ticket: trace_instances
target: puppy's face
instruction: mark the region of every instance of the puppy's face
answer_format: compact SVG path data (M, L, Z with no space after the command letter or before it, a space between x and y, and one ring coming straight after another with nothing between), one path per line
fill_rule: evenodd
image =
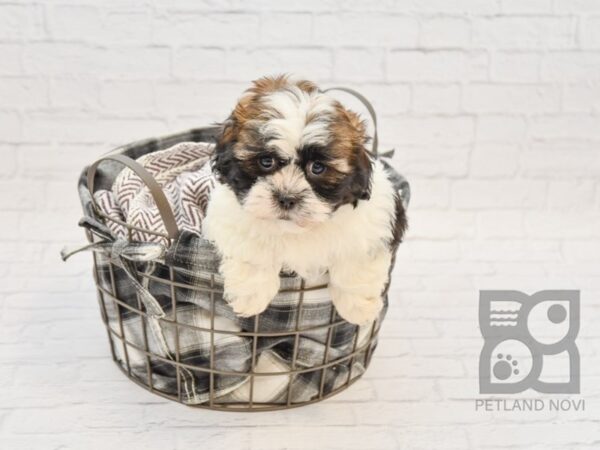
M220 180L233 190L244 209L259 218L290 223L304 229L326 220L339 206L350 203L355 205L361 199L368 199L370 190L371 162L364 147L367 138L364 124L355 113L343 108L341 104L325 94L319 93L315 85L307 81L292 81L284 76L257 80L239 101L231 115L224 124L215 151L214 168Z

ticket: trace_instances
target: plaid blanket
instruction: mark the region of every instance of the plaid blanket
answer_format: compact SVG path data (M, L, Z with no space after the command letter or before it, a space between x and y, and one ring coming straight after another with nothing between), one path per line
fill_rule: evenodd
M97 283L101 294L104 317L113 335L112 348L116 361L143 383L172 396L181 395L181 401L191 404L208 403L212 384L215 403L246 402L251 398L256 403L286 403L290 394L291 403L307 401L319 395L325 395L363 373L372 352L366 348L375 326L361 327L345 322L337 316L328 294L326 277L309 286L293 274L282 274L280 292L258 319L237 317L223 298L223 281L218 272L218 258L214 247L199 234L206 198L190 197L186 200L180 191L186 180L203 180L206 188L201 195L210 195L211 178L202 159L208 157L216 128L202 128L179 134L135 143L114 151L138 160L147 167L155 164L160 155L167 155L173 145L185 145L190 154L202 155L197 158L182 159L185 170L163 167L163 185L173 183L175 188L166 191L174 208L181 231L170 247L162 240L140 234L131 241L126 240L124 230L113 224L107 226L96 211L83 173L78 187L85 216L80 223L94 235ZM141 220L140 206L152 202L130 200L145 190L139 184L128 203L118 203L122 192L112 187L139 182L117 163L107 162L101 165L96 176L97 198L104 214L124 219ZM409 200L409 184L388 166L393 179L405 203ZM338 361L324 371L310 369L326 362ZM257 338L243 334L256 331L267 334ZM387 288L384 298L385 306L377 323L384 317L387 307ZM364 350L354 357L348 357L355 349ZM126 345L113 336L125 336ZM328 333L328 326L332 321L336 324ZM146 316L139 315L137 309L145 310ZM308 288L302 294L293 290ZM153 175L161 180L160 170ZM216 330L211 341L211 326ZM284 372L297 371L292 377ZM253 382L248 373L255 372ZM178 370L174 361L181 363ZM301 330L296 339L295 330Z

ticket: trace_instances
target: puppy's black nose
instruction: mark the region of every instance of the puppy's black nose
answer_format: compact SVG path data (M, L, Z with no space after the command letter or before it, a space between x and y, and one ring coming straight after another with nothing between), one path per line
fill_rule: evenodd
M297 202L297 200L293 197L284 195L280 195L279 197L278 195L278 202L280 207L285 210L289 210L293 208Z

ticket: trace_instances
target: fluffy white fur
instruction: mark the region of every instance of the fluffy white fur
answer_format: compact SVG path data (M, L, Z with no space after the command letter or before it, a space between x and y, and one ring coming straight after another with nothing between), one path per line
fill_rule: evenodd
M394 219L394 190L381 164L376 160L373 168L370 200L359 201L357 207L347 204L334 211L328 210L326 204L316 198L306 206L312 213L306 223L298 220L280 220L269 213L272 192L266 185L259 183L252 187L258 192L247 196L246 202L240 203L231 188L224 184L218 185L212 194L203 226L204 235L215 243L222 257L221 271L225 281L225 295L235 312L243 316L251 316L264 311L279 289L279 274L282 269L291 270L310 280L329 271L329 287L333 302L340 315L349 322L363 324L374 321L383 306L381 294L387 281L391 255L389 247ZM290 166L282 171L282 186L291 187L294 167ZM299 190L307 182L300 174L296 174ZM283 174L288 168L291 173Z
M278 115L265 122L262 131L265 136L272 136L276 138L274 145L292 157L296 156L296 149L308 144L327 144L329 137L328 122L334 112L333 100L330 96L317 92L309 93L300 89L298 86L290 85L286 90L278 91L267 96L265 104ZM307 118L311 116L316 118L307 124Z

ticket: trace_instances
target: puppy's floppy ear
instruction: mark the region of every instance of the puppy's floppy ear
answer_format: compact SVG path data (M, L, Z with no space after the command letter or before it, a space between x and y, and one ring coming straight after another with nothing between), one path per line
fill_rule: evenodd
M371 193L371 182L373 166L371 161L365 148L362 145L356 149L356 156L353 173L351 175L351 181L350 188L352 196L352 202L355 207L359 200L369 200Z
M367 200L370 198L371 190L372 162L366 149L365 145L369 139L366 134L366 124L357 113L351 110L343 109L349 125L350 142L352 142L353 165L353 170L350 187L352 204L356 206L359 200Z
M368 140L365 122L355 112L345 108L338 102L337 109L340 119L334 132L338 137L340 147L345 148L346 156L352 170L348 175L346 186L346 195L344 199L344 203L351 203L356 207L359 200L368 200L371 196L371 174L373 170L372 163L365 146Z
M226 181L232 176L231 172L234 167L234 154L233 150L236 142L236 131L235 120L231 115L227 120L220 124L221 129L219 131L216 137L216 144L214 154L212 160L212 168L221 181Z
M234 148L238 141L241 128L243 123L248 120L250 111L248 107L252 104L253 94L248 91L239 100L234 109L226 120L221 124L221 128L217 135L216 144L213 161L213 169L220 178L220 181L235 181L231 172L234 169L238 169L235 159Z

